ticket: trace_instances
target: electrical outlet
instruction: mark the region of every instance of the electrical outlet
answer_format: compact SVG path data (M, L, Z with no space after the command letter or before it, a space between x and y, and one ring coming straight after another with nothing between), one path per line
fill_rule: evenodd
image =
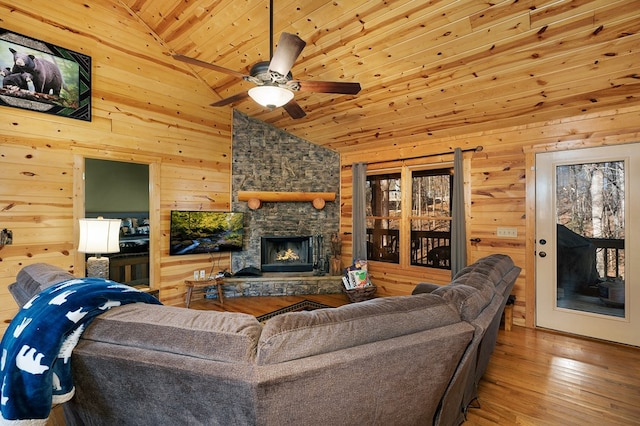
M200 279L203 280L205 279L205 270L200 270L199 275Z
M196 280L198 280L199 274L200 273L196 270L197 271L194 271L193 275L193 279Z
M518 235L517 228L511 227L498 227L497 230L497 237L508 238L516 238Z

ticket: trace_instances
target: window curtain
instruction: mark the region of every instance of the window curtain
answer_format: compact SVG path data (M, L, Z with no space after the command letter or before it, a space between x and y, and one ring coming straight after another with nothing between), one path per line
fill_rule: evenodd
M366 223L366 173L367 167L366 163L352 163L353 195L352 228L352 255L354 261L359 259L363 260L367 259L367 246Z
M466 238L465 215L463 166L462 157L462 152L460 148L456 148L454 152L454 173L452 209L451 252L451 270L452 278L462 269L466 266Z

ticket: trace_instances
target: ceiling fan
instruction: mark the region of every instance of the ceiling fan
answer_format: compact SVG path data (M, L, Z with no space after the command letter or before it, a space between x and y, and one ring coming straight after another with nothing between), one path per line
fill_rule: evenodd
M240 101L250 97L258 103L271 109L282 106L293 119L303 118L306 114L294 98L294 92L306 92L348 94L357 94L361 89L360 83L354 82L311 81L294 80L290 70L307 43L296 35L282 32L274 54L273 49L273 0L271 0L270 9L270 61L259 62L252 66L248 75L207 62L186 56L177 54L172 56L177 60L201 67L207 68L243 79L257 85L247 91L241 92L211 104L213 107L223 106Z

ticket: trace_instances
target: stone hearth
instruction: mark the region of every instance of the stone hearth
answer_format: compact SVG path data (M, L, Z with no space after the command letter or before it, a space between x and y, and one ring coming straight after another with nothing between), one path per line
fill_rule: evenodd
M341 276L302 276L294 274L282 273L269 273L259 277L234 277L224 278L223 290L225 298L229 297L252 296L276 296L295 295L318 294L332 294L341 292ZM206 298L218 298L215 289L207 292Z

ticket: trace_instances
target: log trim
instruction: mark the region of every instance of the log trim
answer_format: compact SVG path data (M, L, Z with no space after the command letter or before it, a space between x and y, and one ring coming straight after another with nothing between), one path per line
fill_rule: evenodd
M336 197L336 192L288 192L250 191L238 191L238 201L247 201L250 209L255 210L261 207L263 202L311 202L314 207L319 210L325 207L325 201L335 201Z

